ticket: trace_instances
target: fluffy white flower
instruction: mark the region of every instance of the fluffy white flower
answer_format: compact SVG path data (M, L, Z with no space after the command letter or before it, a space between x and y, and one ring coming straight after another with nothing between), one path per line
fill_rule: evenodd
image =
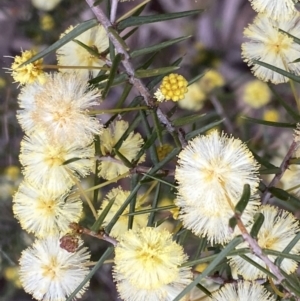
M99 91L95 90L89 90L87 83L74 73L69 74L55 73L49 76L44 84L37 82L23 87L18 98L21 110L18 111L17 117L21 126L26 133L30 135L36 131L46 131L49 139L59 141L63 143L71 143L75 140L79 143L87 143L92 141L95 134L99 134L102 126L96 118L89 116L88 111L92 106L99 104L97 100L99 97Z
M189 268L179 266L188 258L183 252L183 248L172 240L171 234L164 230L160 231L155 228L143 228L139 230L130 230L123 234L121 240L115 250L115 255L114 278L117 283L117 288L122 299L126 301L158 301L162 300L169 301L173 300L190 282L192 276Z
M109 203L111 199L115 199L114 200L113 204L105 218L102 226L106 226L111 220L126 200L129 195L130 195L130 191L124 191L121 187L117 187L108 192L103 202L102 203L101 208L98 212L98 215L100 215ZM128 220L129 216L125 215L129 213L129 209L130 205L129 204L123 213L115 224L110 233L111 236L116 237L120 237L123 233L127 231L128 227ZM149 214L138 214L134 216L132 228L137 229L144 227L146 227L148 219ZM135 212L141 210L150 208L149 206L145 207L141 207L142 203L142 195L137 197L135 208Z
M181 208L180 218L185 226L193 231L196 235L203 236L207 235L210 241L220 243L224 243L231 238L230 231L228 227L228 220L232 216L234 207L239 200L242 194L244 185L249 183L252 196L256 191L259 183L258 170L259 166L246 146L241 140L213 131L208 136L199 136L190 141L188 145L181 151L175 173L175 177L178 183L178 197L175 204ZM258 203L254 198L248 205L243 215L245 223L249 222Z
M255 10L259 13L264 13L268 18L278 20L286 20L290 18L297 13L297 11L295 7L295 4L299 1L297 0L250 0L252 6L254 10Z
M26 180L36 186L40 186L42 189L45 187L54 193L62 193L71 188L74 184L74 178L83 177L89 174L92 170L94 166L94 147L92 144L83 146L75 141L72 143L59 143L49 140L45 133L36 133L30 137L25 137L21 143L20 161L23 166L23 172ZM63 163L74 158L74 160L68 164L63 165Z
M252 70L255 76L264 81L270 81L275 84L286 82L290 79L272 70L257 64L253 64L253 60L258 60L267 63L276 67L296 74L300 74L300 62L292 63L300 56L300 45L293 41L293 39L278 30L281 29L297 37L300 29L300 15L298 12L297 14L285 21L281 20L275 21L263 15L258 15L255 19L253 23L248 26L244 31L244 35L249 41L242 44L242 56L245 62L247 62L249 66L252 66Z
M220 290L212 294L211 301L244 301L248 300L255 301L253 300L262 301L274 301L277 299L261 285L254 282L253 283L245 281L237 284L233 283L229 284L225 284Z
M36 187L25 181L20 185L19 189L15 195L13 201L13 212L20 222L21 226L30 233L33 233L40 238L46 237L51 235L66 234L69 230L69 224L72 222L78 222L82 212L82 201L78 198L70 198L65 194L61 195L46 188Z
M269 249L282 252L293 239L300 229L298 222L292 214L268 205L261 206L259 212L263 213L264 217L265 217L264 222L258 234L258 245L263 249ZM263 272L252 265L247 261L238 256L230 257L229 264L237 274L241 274L245 280L254 280L260 278L266 278L266 276ZM295 271L298 265L295 260L284 258L279 268L289 274ZM266 268L266 266L264 262L253 254L247 254L246 256ZM300 242L298 241L289 253L294 254L300 254ZM237 248L244 248L248 246L246 242L242 242ZM274 262L277 257L272 255L267 256Z
M65 301L68 296L72 293L83 280L89 272L87 265L89 262L90 255L86 247L78 249L73 253L71 253L60 247L59 236L55 236L40 240L36 240L32 246L23 251L19 262L20 264L20 279L25 291L33 296L35 299L45 301ZM78 293L75 297L81 297L83 294L88 284L86 284ZM80 248L84 242L80 241L79 246Z
M65 69L61 68L60 71L65 72L69 72L75 69L82 79L86 81L91 77L95 77L99 73L100 69L93 69L88 67L102 67L105 63L105 57L101 57L98 55L94 55L89 52L85 48L74 41L70 41L57 50L57 54L58 64L64 66L74 66L74 69ZM109 46L109 40L107 36L106 32L103 26L100 24L86 31L75 38L78 41L93 49L99 54L103 53ZM72 30L77 27L70 26L61 36L61 38ZM83 66L87 68L81 69L76 69L76 66Z
M112 123L106 128L105 128L100 136L100 145L102 156L111 155L113 149L128 128L129 126L128 122L121 120ZM144 142L140 134L138 133L131 132L123 142L118 150L128 161L132 161L136 156L141 148ZM120 160L120 163L116 163L112 161L101 161L99 165L99 177L103 177L105 179L110 180L126 172L130 169L127 166L123 165L118 155L115 155L114 158ZM145 160L145 156L142 156L139 162L141 163Z

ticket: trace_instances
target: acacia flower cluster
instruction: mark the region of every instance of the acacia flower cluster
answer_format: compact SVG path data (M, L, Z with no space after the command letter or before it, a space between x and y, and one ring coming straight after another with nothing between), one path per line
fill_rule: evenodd
M34 235L36 239L32 246L23 251L20 260L20 278L25 291L42 301L62 301L71 295L89 273L90 255L82 240L76 237L78 247L71 249L63 248L60 240L69 230L70 223L78 223L82 215L83 206L80 198L72 190L79 180L96 170L98 177L111 181L120 176L127 176L132 166L145 161L142 136L132 131L128 122L118 119L110 121L105 129L96 116L92 116L90 110L99 104L100 91L88 84L88 80L97 77L99 71L111 65L108 54L109 42L104 29L100 24L88 30L63 46L57 51L58 66L59 72L48 74L43 71L42 60L18 67L35 54L31 52L25 52L13 62L12 76L23 85L18 97L20 109L16 116L26 136L21 143L20 161L25 179L14 196L13 210L23 229ZM200 135L189 141L179 154L175 172L177 185L176 208L171 211L179 223L199 237L206 237L210 245L219 244L224 245L242 232L239 226L234 233L227 222L235 214L235 207L241 198L246 184L250 187L251 198L240 218L248 232L253 225L255 213L263 213L265 220L258 234L257 241L260 248L281 252L288 246L300 230L295 217L274 207L261 205L258 199L259 165L245 143L238 139L214 130L205 135ZM96 220L109 209L103 221L104 228L124 208L109 234L116 239L113 275L120 297L126 301L173 301L192 280L191 268L184 265L188 258L183 249L165 229L147 227L150 209L143 195L136 195L132 204L126 204L132 192L116 187L107 193L98 211L94 213ZM279 2L252 0L253 7L261 13L243 34L250 39L242 45L242 57L251 65L255 75L263 80L278 83L288 81L285 77L261 66L255 64L254 60L261 60L297 74L300 70L299 63L290 63L299 57L300 47L293 39L279 30L285 30L292 34L300 29L300 14L294 11L294 0L280 1L284 8L281 12ZM267 290L253 281L265 277L264 273L239 256L228 256L229 264L233 272L248 280L225 285L210 296L211 300L275 300ZM154 95L158 101L171 100L191 109L200 109L203 101L215 88L224 86L224 79L218 72L210 71L190 90L198 100L188 106L184 104L188 83L184 77L173 73L164 77L161 86ZM287 274L294 272L298 266L295 260L284 258L279 266ZM257 107L269 101L269 90L259 82L255 81L255 88L264 92L264 99L257 102L245 100ZM161 162L172 149L173 145L163 144L157 149L157 159ZM250 259L265 268L270 268L254 254L247 255ZM300 242L291 247L291 254L300 254ZM88 286L88 281L75 296L80 298ZM95 144L97 149L99 164L95 166ZM239 249L248 247L248 241L235 247ZM65 37L75 26L66 30L60 37ZM252 85L249 98L256 98ZM300 141L298 126L295 141ZM270 256L270 261L275 262L276 256ZM94 145L95 135L100 136ZM284 11L287 18L280 18Z
M212 131L208 136L199 136L190 141L187 147L183 149L179 156L178 164L175 173L175 177L178 183L178 195L175 204L182 209L179 217L183 222L186 228L191 229L196 235L203 236L207 236L211 242L222 243L228 242L232 237L232 233L228 226L228 221L233 214L233 210L242 195L244 184L249 184L251 189L251 193L255 194L257 190L259 181L258 172L259 165L255 160L245 144L238 139L222 134L221 135L216 131ZM250 222L259 202L254 198L247 207L243 215L244 221L246 223Z
M114 149L116 145L125 133L129 126L128 122L122 120L118 120L109 124L109 126L104 129L100 137L100 147L102 155L110 157L113 160L102 160L99 164L99 174L98 172L99 177L103 177L105 179L110 180L116 177L129 171L129 167L125 166L117 153L114 154ZM130 132L122 142L121 146L119 147L118 152L130 162L135 159L142 146L144 142L140 134L138 133ZM139 164L145 161L145 155L142 155L139 160Z
M105 198L102 203L101 208L98 212L99 216L105 209L107 205L108 206L110 201L113 199L113 204L111 208L105 218L102 226L106 226L114 216L126 200L130 194L130 191L124 191L121 187L117 187L108 192ZM112 229L110 235L117 238L122 236L125 231L126 233L128 226L128 222L129 218L127 214L130 212L130 205L128 205ZM132 227L132 229L138 229L146 227L148 219L149 214L139 214L134 217ZM149 209L149 206L142 206L144 201L142 195L137 197L135 208L135 212L145 209Z
M76 37L76 40L71 41L58 49L57 54L58 63L60 66L60 70L66 72L73 72L76 67L81 69L77 69L77 73L85 80L96 77L101 69L96 67L103 67L105 63L106 56L105 51L108 50L109 45L109 41L103 26L99 24ZM61 36L60 38L63 37L77 26L70 26ZM92 48L90 52L79 43L79 42L84 44L87 47ZM72 69L64 69L63 65L64 66L72 66Z
M78 179L89 174L94 167L94 159L93 135L100 132L102 127L98 120L88 115L88 109L97 103L97 92L90 90L87 84L77 74L55 73L46 75L46 82L42 84L38 80L23 87L19 96L20 109L17 116L20 123L27 135L21 143L20 161L23 166L24 180L14 198L13 210L23 229L34 234L37 238L33 246L23 252L20 261L21 282L25 290L33 295L37 300L50 301L65 300L83 280L88 273L88 269L85 265L89 263L89 254L85 248L80 248L71 254L67 251L60 248L59 239L69 231L69 223L78 222L82 213L82 200L70 196L70 191ZM85 289L84 287L76 296L81 296Z
M99 104L99 91L90 87L87 82L80 74L73 71L67 73L57 72L50 74L40 71L41 60L17 68L35 54L30 52L23 52L22 57L17 57L12 66L12 74L16 80L23 84L21 91L18 97L20 109L17 114L18 120L26 135L21 144L20 161L23 167L24 180L13 199L13 210L23 229L36 236L35 243L23 252L20 261L20 268L21 282L25 290L38 300L49 301L58 301L63 300L70 295L88 274L89 254L86 248L82 248L82 242L78 242L80 246L71 253L60 247L60 238L70 231L69 224L79 222L83 208L81 198L71 195L71 190L78 181L92 172L95 164L95 150L93 145L94 135L99 135L102 130L102 126L98 119L89 114L89 110ZM87 285L77 293L76 297L81 297Z
M173 241L171 234L167 231L147 227L135 230L130 230L123 234L121 239L115 250L115 257L114 276L121 298L127 301L135 301L139 300L150 301L172 301L191 281L192 275L190 269L186 267L180 267L187 259L182 247Z
M299 232L300 228L296 219L292 214L282 210L280 211L276 208L268 205L264 205L259 208L258 212L261 212L264 216L264 222L258 234L257 242L262 249L269 249L282 252ZM229 263L236 274L242 275L245 280L255 280L259 278L266 278L266 275L259 269L254 266L244 259L238 256L230 257ZM281 269L288 274L293 273L296 269L298 265L296 261L292 259L285 258L280 265ZM252 254L245 255L266 269L266 264L259 258ZM300 254L300 241L298 241L288 253L295 254ZM242 248L247 247L247 243L243 241L237 248ZM269 257L273 262L278 258L273 255L269 255ZM248 228L251 229L251 224Z
M300 55L300 45L294 41L294 39L281 31L284 31L294 36L298 35L300 27L300 14L296 9L294 4L298 1L290 0L251 0L253 8L259 12L253 23L248 26L244 31L244 35L248 40L242 44L242 56L245 62L252 66L252 70L255 76L264 81L269 81L275 84L287 82L288 78L272 70L257 64L255 60L263 62L298 75L300 74L300 62L293 62L298 59Z

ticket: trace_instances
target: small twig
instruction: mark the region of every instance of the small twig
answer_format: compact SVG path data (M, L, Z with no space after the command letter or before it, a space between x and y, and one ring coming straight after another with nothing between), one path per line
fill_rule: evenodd
M111 6L110 21L112 24L115 23L116 18L116 14L119 0L112 0L111 2Z
M151 167L138 165L139 166L134 167L130 169L130 174L134 174L136 173L143 174L147 174L151 169ZM107 155L108 156L95 156L96 160L110 162L122 165L124 165L124 163L122 161L115 158L111 156ZM174 170L170 170L162 169L156 172L157 175L172 176L174 176Z
M233 133L233 127L227 115L224 110L219 101L215 95L211 95L210 99L216 111L224 120L224 124L228 133Z
M95 232L89 229L83 227L76 223L72 223L68 226L77 233L80 234L84 234L100 239L108 242L115 246L116 246L118 242L113 238L111 237L102 230Z
M268 185L262 196L261 201L262 199L262 204L267 204L269 199L270 199L271 193L269 192L269 188L277 185L278 181L279 182L289 165L289 161L297 147L297 143L294 141L293 141L289 149L280 166L280 171L276 174L275 175L272 180Z
M258 244L258 243L255 239L251 237L243 223L241 219L240 215L239 215L235 213L235 217L237 221L237 225L241 232L244 239L248 244L254 254L264 262L269 269L276 277L277 278L276 283L279 284L284 280L285 280L285 278L282 274L277 266L270 260L268 256L264 254L261 248Z
M97 218L97 213L92 203L92 202L87 195L85 190L83 188L78 180L69 169L66 169L67 172L74 182L78 189L81 196L84 198L92 212L92 213L96 220Z
M124 49L122 45L115 36L111 33L109 29L113 27L112 23L108 19L102 10L99 6L94 6L94 0L85 0L95 15L98 21L102 24L106 31L109 38L113 44L116 50L116 52L123 55L122 63L124 68L126 72L129 77L129 81L138 91L143 98L145 102L150 108L155 109L155 102L151 94L147 88L140 79L135 77L135 71L130 61L130 56L128 52ZM171 134L176 133L181 143L182 147L186 146L186 141L184 137L180 131L176 130L168 119L161 110L160 108L157 108L156 111L158 117L161 123L165 125L167 130Z

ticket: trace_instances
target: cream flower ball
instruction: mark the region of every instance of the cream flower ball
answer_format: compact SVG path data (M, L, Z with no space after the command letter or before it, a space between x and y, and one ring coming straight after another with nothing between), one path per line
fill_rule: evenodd
M123 120L118 120L109 124L108 128L105 128L100 136L100 146L101 152L103 156L110 156L114 159L120 160L119 162L115 162L111 160L106 161L102 160L99 165L99 177L103 177L105 179L110 180L116 177L129 171L128 167L124 165L117 154L112 157L113 149L128 128L129 127L129 123ZM118 150L120 154L121 154L130 162L134 159L140 150L144 142L140 134L138 133L130 132L124 140ZM145 157L144 155L140 158L139 163L145 162Z
M42 131L46 132L49 139L63 143L72 143L76 141L83 144L92 142L95 134L101 132L102 126L98 119L89 115L89 110L99 104L99 91L94 89L90 89L86 81L82 80L76 73L54 73L49 75L45 83L35 82L33 84L24 86L21 91L18 97L20 109L17 114L18 120L22 128L28 135L32 135L35 131Z
M75 141L72 143L58 143L53 141L47 137L46 133L40 132L42 133L37 132L29 137L25 137L21 142L20 161L23 166L23 173L26 180L33 185L42 189L47 189L54 193L63 193L69 190L75 183L75 179L86 176L92 172L95 164L94 157L95 152L93 144L83 145L79 144ZM63 164L69 160L73 161L67 164Z
M173 241L171 234L165 230L159 230L156 228L147 227L136 230L128 230L122 237L115 249L115 263L113 275L117 285L117 289L122 299L126 301L135 301L139 300L148 301L172 301L191 281L192 275L189 267L180 267L187 259L182 247Z
M288 212L269 205L264 205L259 208L258 212L261 212L264 216L264 222L258 234L257 243L263 249L269 249L282 252L298 233L300 229L299 224L295 217L290 213ZM235 273L242 275L245 280L255 280L259 278L265 278L267 277L263 272L252 265L249 262L238 256L229 257L229 263ZM289 274L295 271L298 265L298 264L295 260L284 258L280 266L283 271ZM247 254L245 255L266 269L266 266L264 262L253 254ZM290 251L290 254L300 254L300 241L298 241ZM248 243L244 242L237 246L237 249L248 247ZM275 261L277 257L273 255L268 255L271 261Z
M221 289L214 293L212 295L211 301L256 301L254 300L261 301L274 301L277 299L261 285L254 282L240 281L238 284L234 283L229 283L224 285Z
M57 50L57 55L58 65L65 66L73 66L75 69L68 69L61 68L60 71L69 73L70 72L74 72L74 70L79 74L82 79L86 81L97 76L101 69L96 67L101 67L105 65L106 55L101 56L104 51L109 48L109 40L106 32L103 26L99 24L96 26L89 29L78 36L75 39L96 51L100 55L95 55L91 53L85 48L74 41L70 41ZM75 28L78 25L74 26L70 26L61 36L61 38ZM76 66L77 66L86 68L76 69Z
M51 190L45 187L31 185L27 181L23 181L13 199L13 211L15 216L19 221L22 227L22 228L40 238L46 237L53 235L65 234L70 231L69 225L70 223L79 221L82 213L82 202L80 197L69 197L68 194L63 194L51 191Z
M293 39L280 31L279 28L297 37L300 29L300 14L298 13L287 20L281 20L275 21L260 13L255 19L254 22L247 27L244 31L244 36L249 40L242 44L242 58L251 68L254 75L263 81L269 81L275 84L283 83L288 81L288 78L268 68L253 63L253 60L257 60L287 71L297 75L300 73L300 62L293 63L300 56L300 45L296 43Z
M90 255L86 247L82 247L83 241L79 240L79 247L73 254L60 247L60 236L52 236L40 240L36 240L32 246L23 251L19 261L20 267L20 280L25 291L33 296L36 300L47 301L65 301L68 296L74 291L89 273L89 269L88 267ZM82 296L87 287L88 283L77 293L76 297L78 298Z
M109 191L106 196L101 205L101 209L97 211L99 216L108 205L111 199L114 199L114 202L104 220L103 225L104 227L109 223L120 208L126 200L130 194L130 191L124 190L120 187L116 187ZM110 232L110 235L117 238L122 236L126 232L128 228L128 224L129 216L125 215L129 213L130 205L128 205L124 211L115 224ZM132 228L135 229L146 227L148 220L149 214L138 214L134 216L133 221ZM150 206L141 207L143 203L143 195L138 195L135 206L135 212L141 210L150 209Z
M229 137L225 134L220 134L215 130L206 136L201 135L191 140L178 156L178 162L175 172L175 178L178 183L178 195L175 204L181 208L179 217L183 222L184 226L192 230L196 235L203 236L207 236L211 242L224 243L231 239L230 230L228 226L228 220L233 214L234 207L239 200L242 194L244 185L249 183L252 196L257 190L259 182L258 170L259 166L252 154L247 147L241 140ZM258 204L259 203L254 197L249 203L243 215L245 224L250 221Z
M294 15L298 12L297 11L295 7L295 4L299 1L297 0L250 0L253 9L259 13L263 13L269 18L276 20L285 20L289 19Z

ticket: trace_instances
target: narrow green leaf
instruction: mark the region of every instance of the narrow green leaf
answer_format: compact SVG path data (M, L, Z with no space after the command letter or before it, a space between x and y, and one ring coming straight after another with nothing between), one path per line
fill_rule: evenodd
M50 53L58 49L70 41L71 41L82 33L95 26L99 24L99 22L95 19L91 19L80 24L53 44L37 54L27 61L20 65L20 67L33 62L39 59L44 57Z
M272 278L277 279L277 277L272 273L268 270L249 257L245 255L240 255L241 258L248 262L253 266L260 270L265 274Z
M119 34L113 27L109 27L108 30L108 32L112 34L116 40L118 40L119 43L125 51L129 51L130 49L123 39L119 36Z
M289 274L288 274L284 271L281 268L280 270L281 272L285 278L286 279L282 281L282 286L284 287L286 287L290 290L289 291L296 293L294 294L299 297L300 295L300 282L298 278L297 273ZM284 299L289 301L293 300L294 301L298 299Z
M126 167L131 168L133 167L132 163L123 155L122 156L122 152L121 154L118 150L119 149L113 148L113 150L118 157L123 163Z
M172 72L179 69L180 67L175 66L171 66L169 67L165 67L154 69L140 69L135 71L135 76L138 78L144 78L153 77L158 75L165 74Z
M229 223L228 223L230 230L231 228L233 232L237 224L237 220L235 216L234 216L229 219Z
M122 55L118 53L115 57L115 58L112 64L109 76L105 87L103 91L102 92L102 98L105 99L108 93L108 92L112 85L115 78L115 76L118 70L119 65L122 59Z
M218 256L218 252L217 254L211 255L197 259L186 262L183 265L182 263L182 267L190 266L194 266L199 264L204 263L210 262L215 259ZM229 252L227 256L232 256L241 255L245 254L252 253L251 249L247 248L238 248L240 249L236 249Z
M128 27L135 26L140 26L146 24L165 21L174 19L181 18L198 14L199 14L204 11L202 10L190 10L192 11L187 11L175 13L159 14L144 16L132 16L126 19L121 21L117 26L118 30L122 30Z
M83 159L81 158L73 158L69 159L62 163L64 164L61 165L67 165L74 162L81 160Z
M202 251L204 251L207 246L207 239L206 237L202 237L199 239L199 243L196 251L193 257L195 258L193 259L195 259L201 256Z
M148 138L152 137L151 128L147 119L146 113L144 111L140 111L139 113L142 121L143 126L145 130L147 137ZM153 143L154 144L150 145L149 149L151 160L154 164L157 164L158 162L158 158L155 144Z
M275 169L279 168L277 167L269 162L269 161L261 157L251 149L251 151L254 157L258 162L259 164L264 166L269 169Z
M114 149L119 150L123 142L128 136L139 124L141 120L139 114L140 113L136 114L132 121L127 129L120 138L118 142L115 144Z
M278 251L267 249L263 249L263 252L268 255L272 255L277 257L281 257L295 260L296 261L300 262L300 255L293 254L289 253L285 253L282 251Z
M161 185L162 184L158 183L155 189L155 194L151 205L152 209L156 209L158 205L160 195L161 191ZM157 211L152 211L149 216L147 224L147 226L152 226L153 224L156 212Z
M276 67L267 63L256 60L251 61L255 64L257 64L274 71L296 82L300 82L300 77L293 74L282 69Z
M279 31L284 33L290 37L293 38L294 42L298 44L300 44L300 39L283 30L281 29L279 29Z
M109 42L109 52L110 60L113 61L114 61L115 57L115 50L114 45L110 39Z
M249 184L245 184L243 188L243 192L240 199L236 205L235 208L235 213L239 214L240 216L243 213L246 207L247 206L250 199L250 186Z
M87 82L89 82L89 84L93 85L101 83L103 81L107 80L108 78L108 74L102 74L95 77L96 78L91 79Z
M158 139L158 141L162 146L163 144L163 139L162 134L163 128L161 124L155 111L153 110L151 110L151 115L154 122L155 131L156 131Z
M142 12L146 6L147 3L151 1L152 0L144 0L144 1L140 3L132 9L128 11L117 20L117 23L121 22L122 20L126 19L132 15L135 16L139 16Z
M193 123L199 121L199 119L201 119L207 114L205 113L203 114L195 114L182 117L176 119L172 121L172 125L176 127L185 125Z
M268 169L260 169L259 172L261 174L276 174L280 172L282 170L279 168L272 168Z
M274 85L269 84L268 85L270 89L274 95L277 101L283 106L286 111L294 120L298 122L300 121L300 117L296 110L292 107L288 105L286 101L277 93L273 86Z
M210 297L211 297L211 292L208 290L203 286L199 283L195 286L200 290L206 295Z
M164 158L164 159L160 161L149 171L147 175L145 175L145 178L150 175L152 176L153 175L164 166L176 156L181 150L181 148L179 147L175 148Z
M202 279L206 277L214 270L217 265L227 257L229 252L233 250L238 245L242 242L243 242L243 238L240 236L236 236L233 240L229 242L227 246L219 253L217 255L211 262L204 271L200 274L172 301L178 301L191 291L193 287L197 285L200 281Z
M293 200L291 201L296 201L296 203L300 204L300 200L294 196L295 195L290 194L284 190L276 187L271 187L268 189L272 194L272 195L282 200L287 201Z
M151 66L155 59L158 53L159 52L155 52L150 55L148 56L147 57L145 61L143 59L143 63L136 68L137 70L142 69L147 69Z
M135 210L137 198L137 194L135 194L132 199L129 205L129 213L131 214L135 213ZM130 190L132 190L138 183L138 181L140 176L139 174L135 174L131 176ZM127 229L132 229L133 225L134 217L134 215L130 215L128 218L128 224Z
M100 215L95 222L91 228L92 231L97 232L100 228L104 221L104 220L111 208L114 203L116 197L112 197L114 198L110 199L107 205L101 213Z
M194 83L204 76L206 72L202 73L198 75L193 78L188 82L188 86L192 85Z
M74 300L74 299L77 294L83 287L92 277L98 270L103 264L108 257L112 254L114 249L113 247L109 247L104 253L101 257L96 264L89 273L84 279L72 293L66 300L66 301L70 301Z
M120 207L111 220L105 228L105 232L110 233L111 230L119 218L130 203L133 198L134 198L141 186L141 185L140 181L136 186L130 193L126 200L124 202ZM145 177L141 178L144 179L144 178Z
M91 55L95 57L98 57L100 53L96 50L93 48L88 46L80 41L76 39L74 39L73 42L74 42L86 50L87 50L87 52Z
M200 134L201 134L211 129L220 124L224 121L224 119L220 119L222 120L219 120L215 122L213 122L207 125L193 131L187 134L185 138L188 140L189 140Z
M278 127L285 128L295 128L296 126L296 124L292 123L286 123L274 122L263 120L253 118L246 116L241 116L241 118L249 122L256 123L256 124L260 124L268 126Z
M171 183L167 182L168 181L163 180L159 177L152 176L148 174L145 174L146 176L147 177L157 181L170 187L175 189L177 187Z
M292 164L299 165L300 163L300 158L291 158L289 161L290 166Z
M132 213L123 214L123 216L127 216L136 215L146 214L154 212L166 211L171 209L175 209L177 207L174 205L169 205L167 206L157 207L148 209L140 210L136 211Z
M147 47L140 49L135 50L130 53L130 56L133 58L146 54L158 51L167 47L175 44L190 38L192 36L185 36L181 37L173 39L157 44Z
M286 287L288 291L293 292L295 295L296 296L300 297L300 290L298 284L296 286L291 284L291 281L288 279L290 279L289 275L286 275L285 277L286 279L281 282L283 283L280 283L284 286L282 287ZM288 299L284 299L290 301L294 301L299 300L299 298L295 299L296 298L292 298Z
M290 253L290 252L293 248L298 242L300 239L300 233L298 233L284 249L282 252L283 253ZM277 257L276 261L275 259L275 264L278 266L280 266L284 258L285 257Z
M124 73L118 75L116 75L111 85L111 87L113 87L121 84L127 82L128 78L128 75ZM107 82L105 81L100 83L96 86L100 89L104 89L107 84Z
M134 28L128 32L123 36L121 37L124 41L130 37L132 35L138 30L138 27Z
M256 213L254 217L254 223L251 229L250 233L251 237L255 238L256 239L257 239L258 233L261 228L262 224L263 226L264 220L264 215L261 213Z

